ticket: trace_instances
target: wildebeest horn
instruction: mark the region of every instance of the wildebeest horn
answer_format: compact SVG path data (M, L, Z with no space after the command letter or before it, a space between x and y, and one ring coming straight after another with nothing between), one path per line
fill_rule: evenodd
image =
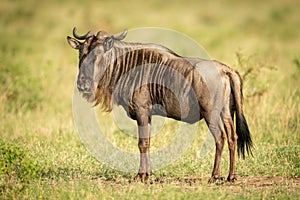
M81 39L82 40L87 38L93 35L93 32L91 31L87 32L86 34L81 36L76 34L76 30L77 30L75 26L73 29L73 36L77 39Z
M126 36L128 31L126 28L121 34L117 36L113 36L114 39L117 40L123 40Z

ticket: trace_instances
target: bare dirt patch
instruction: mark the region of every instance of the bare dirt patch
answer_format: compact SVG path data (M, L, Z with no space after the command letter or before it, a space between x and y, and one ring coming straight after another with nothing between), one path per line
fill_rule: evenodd
M238 177L238 180L234 182L221 181L213 184L208 184L209 177L199 178L190 177L182 178L156 178L149 180L144 183L147 185L172 185L176 187L180 187L190 189L206 186L204 187L221 187L227 189L232 192L237 193L244 192L248 190L266 190L274 188L281 188L287 190L295 191L296 190L300 190L300 177L294 177L272 176L247 176L245 177ZM126 179L116 180L111 180L95 179L94 181L99 184L100 182L112 187L122 187L127 185L129 186L135 183L132 181L126 181Z
M239 177L238 181L234 183L224 183L224 187L226 187L232 191L233 192L240 192L241 190L248 189L261 189L282 188L288 188L292 190L299 189L300 189L300 177L292 177L272 176L248 176L246 177Z

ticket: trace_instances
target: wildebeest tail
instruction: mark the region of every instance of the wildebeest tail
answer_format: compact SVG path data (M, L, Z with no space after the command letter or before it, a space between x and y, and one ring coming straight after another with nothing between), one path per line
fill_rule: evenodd
M253 143L251 137L251 136L248 125L243 112L243 99L242 86L242 82L241 78L238 73L234 72L233 72L229 74L229 76L231 80L231 86L232 90L231 91L234 97L236 116L236 132L238 136L237 144L238 154L240 157L241 155L244 160L245 158L245 152L249 153L248 154L248 155L252 155Z

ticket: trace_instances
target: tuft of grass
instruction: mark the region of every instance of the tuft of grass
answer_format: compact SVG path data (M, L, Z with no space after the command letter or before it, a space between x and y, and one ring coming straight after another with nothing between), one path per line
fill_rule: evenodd
M21 110L25 111L37 109L44 98L41 94L41 91L44 89L39 85L40 79L37 77L31 77L23 70L21 66L16 65L9 68L4 66L0 65L0 69L2 72L0 77L1 89L0 87L1 99L1 105L3 112L17 112ZM27 80L23 79L24 76L27 76Z

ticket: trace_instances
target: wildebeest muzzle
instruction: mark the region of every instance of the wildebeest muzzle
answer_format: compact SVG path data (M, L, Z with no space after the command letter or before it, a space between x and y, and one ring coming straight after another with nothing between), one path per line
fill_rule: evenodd
M79 75L77 81L77 87L79 92L85 94L94 92L93 91L93 81L90 79L83 76Z

